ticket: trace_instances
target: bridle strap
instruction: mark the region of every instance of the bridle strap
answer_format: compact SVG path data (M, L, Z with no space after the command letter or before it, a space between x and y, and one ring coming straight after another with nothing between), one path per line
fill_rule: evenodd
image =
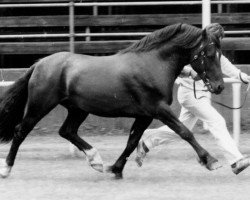
M241 109L244 105L246 101L249 89L250 89L250 85L248 82L247 90L246 88L244 99L242 103L239 107L233 107L229 106L217 101L215 101L210 98L206 96L202 96L197 98L196 93L195 80L193 81L193 85L194 95L195 99L199 99L198 100L203 98L207 98L208 99L212 102L216 104L232 110Z
M206 86L210 85L209 79L207 77L207 73L206 64L203 62L206 62L205 57L206 59L206 55L204 50L208 47L206 46L216 45L213 42L209 43L209 44L205 46L201 46L199 52L193 56L193 58L190 63L192 67L199 75L204 82ZM194 68L198 68L196 67L197 63L194 62L197 62L199 60L201 63L198 64L200 69L201 65L202 67L202 72L198 73L198 70Z
M202 46L200 48L198 53L194 55L191 61L189 62L192 63L196 60L201 56L206 57L204 50L206 47L213 45L215 45L215 43L213 42L209 43L208 45Z

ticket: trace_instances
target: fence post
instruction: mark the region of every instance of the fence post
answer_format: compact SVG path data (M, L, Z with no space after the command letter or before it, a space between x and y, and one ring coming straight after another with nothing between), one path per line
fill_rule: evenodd
M210 0L202 0L202 28L204 28L211 23L211 4Z
M241 129L240 123L241 117L241 110L239 109L234 109L233 112L233 137L235 141L235 142L238 146L239 142L240 135ZM233 107L240 107L241 101L241 84L240 82L236 82L232 84L233 100Z
M69 35L70 39L70 52L73 53L75 52L75 48L74 39L75 35L74 37L75 33L74 26L75 25L74 22L74 0L71 0L69 3L69 28L70 34L69 32L70 36Z
M202 27L203 29L208 25L211 23L211 4L210 0L202 0ZM208 130L208 125L204 122L203 121L203 126L204 130ZM209 93L209 98L211 98L211 93Z

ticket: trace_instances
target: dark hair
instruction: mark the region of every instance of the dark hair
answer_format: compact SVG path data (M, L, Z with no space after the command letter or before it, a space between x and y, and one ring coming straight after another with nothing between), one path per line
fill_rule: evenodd
M224 36L224 30L222 26L218 23L213 23L205 27L206 31L211 34L214 35L219 38L219 37L223 38Z

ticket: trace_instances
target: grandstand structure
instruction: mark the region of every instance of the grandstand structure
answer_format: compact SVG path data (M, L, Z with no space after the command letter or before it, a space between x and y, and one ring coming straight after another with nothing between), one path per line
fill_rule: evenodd
M226 32L226 36L222 44L223 53L234 63L238 65L245 72L250 73L250 69L248 65L250 62L250 1L244 0L236 0L232 1L226 0L207 0L187 1L175 0L167 1L159 0L155 1L151 0L132 0L128 1L104 0L18 0L0 0L0 62L1 66L0 81L12 81L17 79L22 73L38 59L50 54L61 51L70 51L78 53L93 55L103 55L112 54L124 48L145 35L155 30L174 23L186 23L201 27L205 24L202 20L204 11L201 4L205 2L210 4L209 17L212 22L216 22L222 24ZM225 94L214 98L228 104L231 104L232 95L229 89ZM250 110L245 109L243 113L242 121L247 123ZM232 121L231 115L228 110L220 109L228 121ZM236 119L239 124L239 111ZM239 132L239 126L235 130ZM250 106L248 102L246 108ZM236 101L239 103L239 97Z

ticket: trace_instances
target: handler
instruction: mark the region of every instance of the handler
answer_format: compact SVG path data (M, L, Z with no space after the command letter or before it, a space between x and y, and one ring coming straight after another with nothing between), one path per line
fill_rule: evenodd
M178 78L180 85L178 89L177 99L181 105L181 110L179 120L190 130L193 128L198 119L199 119L207 124L209 130L216 140L219 146L223 151L224 156L231 166L232 170L235 174L239 173L250 165L250 157L244 156L242 155L227 129L225 120L211 104L208 98L195 99L194 94L193 81L199 79L197 73L189 66L185 66L181 74L180 78ZM137 150L136 163L137 161L138 166L142 166L145 157L148 151L161 144L167 144L181 138L171 130L168 126L165 125L156 129L147 129L144 134L138 145ZM246 84L250 82L250 76L242 72L231 63L223 54L221 57L221 66L223 74L229 77L238 79ZM197 97L205 96L208 97L209 95L208 91L202 81L196 81L196 91ZM211 26L207 26L207 31L216 35L222 39L224 35L223 30L214 24Z

